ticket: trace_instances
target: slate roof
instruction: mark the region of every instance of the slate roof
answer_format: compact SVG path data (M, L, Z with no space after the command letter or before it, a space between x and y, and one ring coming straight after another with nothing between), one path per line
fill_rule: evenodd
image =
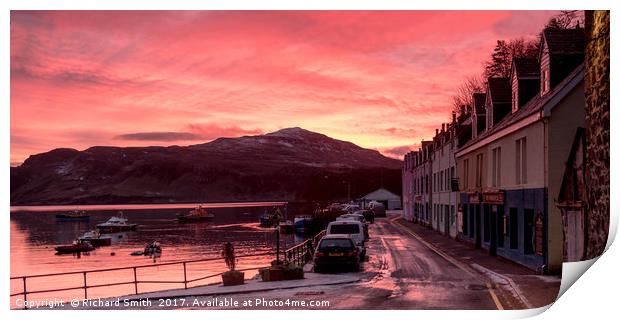
M540 77L540 65L537 58L513 58L513 66L518 78L531 77L536 77L536 78Z
M548 48L550 54L583 54L585 50L585 33L583 27L578 29L546 29L542 32Z
M501 78L489 77L488 80L488 91L487 91L490 95L493 104L506 103L511 103L512 96L510 80L509 78Z
M552 99L571 81L575 78L580 76L583 80L584 72L584 62L576 68L564 79L555 87L544 95L542 96L538 94L516 112L510 113L490 129L479 135L474 139L470 140L459 149L464 149L493 134L504 129L517 122L537 112L542 111L543 107Z

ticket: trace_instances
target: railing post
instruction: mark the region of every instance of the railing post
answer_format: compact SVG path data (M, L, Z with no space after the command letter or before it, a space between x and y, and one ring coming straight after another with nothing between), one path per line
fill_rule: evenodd
M186 262L183 262L183 266L184 282L184 288L187 289L187 279L186 266Z
M135 292L136 296L138 293L138 287L137 276L137 272L136 267L133 267L134 280Z
M83 272L84 288L84 298L87 299L88 299L87 292L87 277L86 272Z
M28 301L27 300L27 296L26 281L27 278L26 277L22 277L23 281L23 288L24 302ZM28 304L24 303L24 309L28 309L27 305Z

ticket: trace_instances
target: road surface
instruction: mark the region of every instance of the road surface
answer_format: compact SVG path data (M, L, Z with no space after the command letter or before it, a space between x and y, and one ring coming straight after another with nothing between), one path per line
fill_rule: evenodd
M162 306L171 309L343 309L487 309L494 310L506 307L499 289L494 289L480 276L428 247L422 240L417 238L396 221L400 215L391 215L386 218L377 218L370 228L370 239L367 244L368 260L363 263L361 278L359 282L343 285L332 285L218 296L187 297L182 306L178 305L179 301L169 301L170 306ZM252 306L226 307L214 307L215 299L240 302L251 301ZM152 307L136 306L136 309L162 309L160 303L154 302ZM273 301L270 306L264 302ZM256 305L257 301L262 301L261 305Z

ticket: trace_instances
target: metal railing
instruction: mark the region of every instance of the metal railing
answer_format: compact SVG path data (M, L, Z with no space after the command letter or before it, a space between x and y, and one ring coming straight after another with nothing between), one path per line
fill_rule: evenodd
M308 239L301 243L290 248L285 251L285 263L293 263L302 266L306 263L311 260L314 253L315 248L318 242L325 234L327 230L323 230L312 238Z
M188 279L187 274L187 264L212 261L222 261L222 258L209 258L205 259L201 259L182 261L123 267L112 268L83 271L43 274L28 276L19 276L9 278L12 280L22 279L23 291L10 294L11 297L23 295L24 301L27 301L28 295L54 292L69 291L84 289L84 299L88 299L88 289L113 286L129 285L134 284L134 292L136 295L140 293L138 289L138 284L154 283L163 284L182 284L184 289L188 289L189 284L215 277L220 276L223 272L208 275L192 279ZM27 279L65 276L72 275L79 275L80 273L83 277L83 285L79 286L53 289L27 291ZM138 269L151 268L172 265L183 265L183 280L138 280ZM118 271L133 270L133 281L127 281L89 285L87 276L88 274ZM276 253L270 252L265 253L251 254L238 256L237 258L242 258L273 255ZM267 266L260 266L256 267L241 269L236 269L240 271L256 270Z

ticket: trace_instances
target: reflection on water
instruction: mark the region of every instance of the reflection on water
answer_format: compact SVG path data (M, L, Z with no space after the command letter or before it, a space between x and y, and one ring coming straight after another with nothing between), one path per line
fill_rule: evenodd
M216 215L212 221L180 224L174 217L187 209L158 209L122 210L131 223L138 223L137 231L112 234L112 244L87 253L62 255L55 254L54 246L70 244L76 237L117 214L118 210L90 211L91 221L56 222L55 212L12 212L10 225L11 247L11 277L29 275L100 269L153 264L154 258L146 256L130 256L131 252L143 249L145 244L155 240L160 241L163 249L161 256L156 259L157 263L220 257L221 245L229 240L234 244L238 255L275 251L276 230L258 227L258 218L266 209L258 207L212 208L208 210ZM159 281L164 280L183 280L182 264L167 266L155 266L138 270L139 280ZM83 286L83 275L79 275L50 278L29 279L27 285L28 291L54 288ZM226 271L224 261L218 261L187 264L188 280ZM133 280L133 270L88 274L88 285ZM109 296L133 293L135 287L130 285L89 289L88 297ZM238 268L245 268L268 265L274 256L260 256L240 259ZM83 298L83 289L63 292L33 295L28 298ZM296 235L280 235L280 247L286 248L304 240ZM169 288L179 288L180 284L140 284L140 292ZM22 279L11 280L11 293L22 292ZM192 286L220 281L217 277L192 284ZM295 211L289 206L290 219ZM252 276L255 272L246 272L246 277ZM12 307L17 297L12 297L11 301Z

